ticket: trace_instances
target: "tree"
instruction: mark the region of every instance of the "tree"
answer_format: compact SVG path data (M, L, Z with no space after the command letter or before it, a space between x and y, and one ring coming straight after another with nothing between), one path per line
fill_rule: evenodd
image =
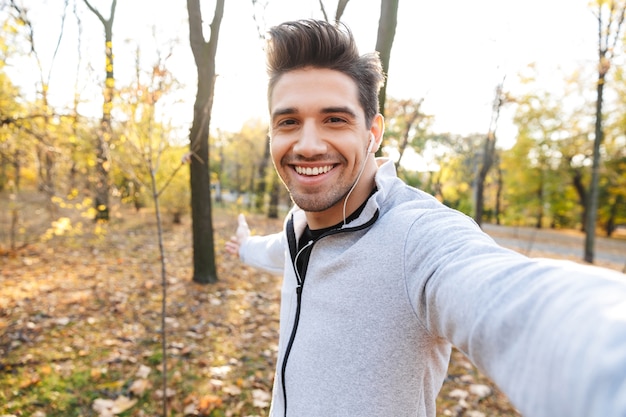
M587 130L581 126L576 125L584 118L574 114L567 119L568 136L561 140L559 146L559 151L562 155L559 170L562 175L562 183L568 178L573 189L579 210L568 210L569 214L571 226L578 226L584 233L586 214L586 210L588 206L588 194L587 185L589 181L588 176L587 167L591 158L591 147L587 137ZM576 214L576 211L580 212L580 216Z
M472 180L475 176L478 163L479 150L484 140L484 134L472 134L464 136L441 134L433 137L427 147L432 147L435 143L441 149L436 153L439 157L437 163L439 167L436 189L443 203L469 215L472 209Z
M611 159L607 165L608 188L611 201L611 205L606 223L606 232L607 236L611 236L618 226L626 224L626 112L622 111L615 111L616 118L611 123L606 145L607 149L607 155L610 155ZM626 109L626 70L618 67L615 76L615 84L617 92L617 109Z
M14 18L19 26L23 26L30 53L34 59L39 72L38 95L39 99L31 112L30 116L23 119L19 122L20 128L25 130L36 139L35 147L38 160L38 171L39 189L46 194L49 203L47 207L50 214L54 214L54 206L50 203L56 192L56 174L57 160L60 153L60 148L58 142L58 127L51 123L53 112L48 99L48 94L53 66L62 39L68 1L65 1L61 22L61 28L49 68L46 75L35 40L35 29L28 15L29 9L19 6L14 0L10 0L11 7L15 14Z
M397 169L401 168L401 162L407 148L411 147L418 153L422 151L426 140L426 131L429 126L430 117L421 112L421 107L423 99L418 100L408 99L401 100L391 99L387 104L386 133L392 144L396 146L399 154L399 158L395 163Z
M260 162L259 169L259 176L265 170L266 174L266 178L259 182L257 193L257 209L261 201L259 193L264 188L269 194L269 199L267 212L268 218L273 219L278 218L278 209L282 187L279 178L275 171L271 162L271 158L269 138L267 135L264 153L264 159ZM349 0L340 0L337 5L335 21L339 22ZM257 25L258 40L265 41L265 27L261 28L257 14L254 13L253 18ZM253 7L260 5L265 8L269 0L262 2L258 0L252 0ZM323 1L319 0L320 7L326 21L328 21L328 19ZM266 184L269 179L269 186Z
M258 166L258 171L255 189L255 209L260 212L262 212L265 205L265 195L267 192L267 185L268 169L274 169L269 162L271 155L269 136L266 136L264 143L264 150L263 157Z
M102 24L105 32L105 80L103 90L103 102L101 123L95 140L96 160L96 173L95 196L96 220L108 221L110 216L109 199L109 175L110 167L109 144L112 137L111 116L112 106L115 87L113 57L112 28L114 19L117 0L112 0L109 17L108 19L104 18L102 14L90 4L89 0L84 0L84 2L91 12L95 14Z
M17 99L20 94L18 89L4 72L4 65L5 59L0 59L0 192L8 191L10 222L8 243L11 250L15 250L17 246L17 240L20 218L18 196L20 188L21 168L22 159L21 150L24 142L20 140L20 130L15 128L15 120L11 115L23 114L23 110ZM0 51L6 51L3 36L0 35Z
M0 193L9 187L15 191L19 190L20 174L19 142L16 142L17 133L14 128L14 119L4 115L18 114L23 111L16 99L19 95L19 90L4 73L0 64L0 172ZM12 169L12 174L8 171Z
M119 102L116 106L119 116L114 126L118 139L112 153L112 158L115 162L111 173L112 183L119 192L123 203L132 203L137 211L155 199L150 194L152 179L156 180L159 189L164 188L163 193L159 192L160 205L172 218L174 223L181 222L181 216L189 211L189 188L188 176L178 172L185 149L172 143L173 131L171 118L162 102L175 91L178 86L176 79L167 68L167 59L172 56L171 50L156 50L156 61L144 71L141 67L141 50L137 45L135 65L135 78L129 85L118 87Z
M384 74L386 75L384 83L379 93L379 110L381 114L385 115L385 108L387 80L389 71L391 51L396 32L398 7L399 0L381 0L381 11L379 20L377 40L375 49L379 53Z
M563 181L562 176L558 172L563 157L562 146L565 138L569 137L570 133L567 128L561 98L547 92L536 92L517 98L517 108L514 121L518 129L518 138L507 161L507 165L511 187L509 193L513 200L520 206L519 217L524 221L529 218L535 218L534 225L538 228L542 227L548 218L552 224L553 210L556 199L565 197L564 192L557 194L558 186Z
M391 52L396 32L398 7L399 0L381 0L381 10L379 20L376 45L375 49L379 54L383 71L386 76L389 70ZM387 76L379 93L379 110L381 114L385 114L386 89L387 83ZM350 0L338 0L335 16L335 21L339 22L349 1ZM328 21L328 17L323 4L322 0L318 0L323 14L326 21ZM377 153L380 157L382 151L380 148Z
M615 53L615 48L620 37L621 28L623 23L626 9L626 2L615 0L596 0L597 12L596 16L598 23L598 75L596 89L597 94L595 121L595 134L593 146L593 156L592 173L586 217L584 256L584 260L590 263L594 262L596 224L598 208L601 149L604 134L603 127L603 97L607 74L611 66L611 61Z
M337 6L334 18L334 22L336 23L340 22L349 1L350 0L339 0L337 4ZM320 8L323 14L325 21L329 22L328 16L324 5L322 0L319 0Z
M496 131L501 108L504 103L503 88L504 81L496 86L496 92L492 108L492 115L488 132L485 138L484 145L482 151L482 160L477 174L475 179L474 190L474 219L478 226L482 224L484 208L484 190L486 177L496 158Z
M211 204L211 193L209 173L209 130L214 91L216 73L215 62L220 27L224 10L224 0L217 0L214 13L209 41L205 42L202 26L202 12L199 0L187 0L190 31L190 44L197 68L197 80L198 84L194 106L194 115L190 135L190 174L193 242L193 281L204 284L217 282Z

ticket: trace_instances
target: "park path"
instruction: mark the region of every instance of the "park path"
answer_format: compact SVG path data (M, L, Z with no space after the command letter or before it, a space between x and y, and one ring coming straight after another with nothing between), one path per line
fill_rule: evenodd
M482 224L483 230L493 237L497 242L503 246L513 249L531 257L548 257L563 258L582 263L585 237L582 232L569 230L538 229L530 227L500 226L491 224ZM608 238L600 236L596 237L595 253L595 264L620 271L626 273L626 238L622 237Z

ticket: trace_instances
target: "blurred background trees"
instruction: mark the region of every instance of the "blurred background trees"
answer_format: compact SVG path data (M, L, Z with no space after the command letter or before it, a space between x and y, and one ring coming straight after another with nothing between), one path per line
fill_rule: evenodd
M102 43L102 29L112 25L116 2L59 1L59 16L64 16L53 32L60 45L69 40L62 23L73 19L78 27L76 68L47 59L47 68L39 58L40 23L30 18L35 3L22 0L1 0L0 65L0 245L16 248L41 238L49 227L35 232L24 229L24 201L35 198L44 203L40 216L48 226L70 207L83 213L81 228L95 220L115 219L126 206L135 211L154 210L149 183L152 169L159 185L161 206L172 224L189 222L192 212L189 162L207 175L206 193L213 207L228 207L280 217L288 210L291 201L274 172L269 154L267 121L253 117L239 127L231 130L206 128L207 152L206 161L190 143L191 122L180 123L173 108L184 101L182 81L175 72L177 47L191 51L185 31L179 39L162 39L156 27L152 44L130 39L115 40L115 27L109 28ZM469 134L437 130L433 123L437 115L424 112L424 97L398 98L386 95L384 108L387 128L381 154L394 160L400 176L409 183L432 194L446 204L474 216L480 204L480 222L519 226L588 229L585 219L592 200L598 202L594 225L609 237L626 224L626 74L618 64L604 76L603 141L593 149L596 135L596 68L591 65L560 74L561 85L548 88L536 81L539 69L532 65L517 74L509 74L499 91L499 108L512 114L517 133L512 143L500 142L498 126L485 115L485 130ZM73 73L75 101L64 105L49 102L52 70ZM24 93L7 68L24 65L35 68L36 96ZM132 45L134 57L116 58L116 81L112 82L112 45ZM107 59L105 72L99 62L86 62L84 49L98 48ZM591 191L594 155L600 155L597 172L597 198ZM611 50L614 56L623 56L622 33ZM93 101L99 103L100 113L87 110ZM109 9L109 20L95 12ZM102 184L108 184L107 200L102 195ZM259 15L248 24L262 26ZM341 1L337 7L349 8L355 5ZM118 72L133 74L119 81ZM398 2L390 2L397 14ZM625 2L614 2L617 9Z

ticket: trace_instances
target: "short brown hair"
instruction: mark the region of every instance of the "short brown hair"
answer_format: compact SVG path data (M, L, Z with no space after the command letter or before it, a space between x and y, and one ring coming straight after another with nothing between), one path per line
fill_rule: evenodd
M359 93L359 101L365 113L365 119L368 125L379 110L378 94L384 80L384 76L378 53L359 54L353 35L347 26L339 23L336 26L324 21L309 19L285 22L270 29L266 50L267 62L267 69L269 77L268 96L268 102L274 87L283 74L290 71L310 67L335 70L345 74L356 82Z

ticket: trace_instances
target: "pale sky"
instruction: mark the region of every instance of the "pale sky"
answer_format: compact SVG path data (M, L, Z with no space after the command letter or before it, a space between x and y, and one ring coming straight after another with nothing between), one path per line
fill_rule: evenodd
M516 74L531 62L538 62L546 89L563 77L555 69L566 68L568 72L583 66L594 66L596 58L596 22L586 0L474 0L400 0L398 25L391 56L387 95L396 98L425 99L423 109L435 117L436 131L462 134L487 132L491 116L491 106L496 85L506 76L505 87L514 88ZM218 76L211 127L236 132L247 119L266 117L266 79L264 58L253 16L252 0L227 0L220 35L217 60ZM183 125L191 120L195 95L195 65L189 48L186 2L166 0L123 0L118 3L113 31L117 85L122 86L130 80L134 65L134 49L139 42L145 63L153 63L156 49L166 50L167 40L178 37L179 43L167 64L175 76L186 88L174 113ZM75 50L78 37L73 18L70 14L65 35L52 75L50 97L59 104L72 98L76 63ZM60 0L27 0L35 26L36 42L47 72L60 26L59 14ZM95 73L81 72L80 84L84 90L84 99L101 100L101 78L103 37L102 26L91 13L83 13L83 45L89 44L90 61ZM381 0L350 0L343 21L354 31L361 53L371 52L375 46ZM322 18L318 0L267 0L267 8L256 7L257 19L263 29L286 20L313 17ZM25 89L31 88L38 77L31 63L24 62L13 68L25 81ZM513 140L509 114L501 117L499 132L501 140ZM213 1L203 0L207 29L212 16ZM92 0L107 18L111 0ZM337 2L326 0L327 12L332 16Z

